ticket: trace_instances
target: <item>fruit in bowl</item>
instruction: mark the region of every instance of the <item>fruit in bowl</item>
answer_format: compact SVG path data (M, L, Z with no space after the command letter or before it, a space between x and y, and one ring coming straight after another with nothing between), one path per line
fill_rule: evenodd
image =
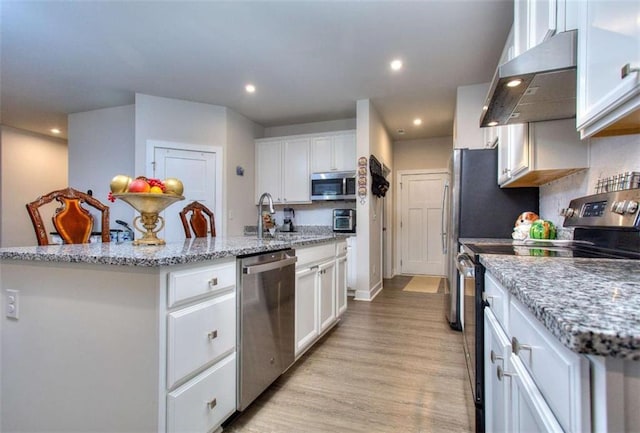
M146 178L138 177L132 181L129 185L127 192L132 193L146 193L150 192L151 187Z
M139 176L134 179L125 175L116 175L112 180L110 184L111 191L108 196L108 200L114 203L115 198L114 194L134 193L139 194L166 194L178 196L182 195L184 187L181 181L175 178L168 178L163 181L159 179L152 178L148 178L144 176Z

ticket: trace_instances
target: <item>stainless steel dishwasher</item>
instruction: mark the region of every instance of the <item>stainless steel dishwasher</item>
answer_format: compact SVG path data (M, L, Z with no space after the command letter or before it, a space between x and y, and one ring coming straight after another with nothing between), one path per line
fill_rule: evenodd
M295 250L289 249L281 251L238 258L239 293L238 300L238 345L239 349L238 366L238 387L237 410L242 411L294 362L294 343L295 275Z

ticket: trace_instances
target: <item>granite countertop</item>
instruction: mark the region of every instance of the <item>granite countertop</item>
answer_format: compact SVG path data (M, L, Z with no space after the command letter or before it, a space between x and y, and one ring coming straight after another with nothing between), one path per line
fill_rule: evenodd
M516 256L482 254L479 259L489 272L516 298L523 303L536 318L564 345L575 352L631 360L640 360L640 260L625 260Z
M324 235L278 235L274 238L266 237L262 240L249 236L204 238L194 238L179 242L168 243L162 246L133 246L131 242L120 242L79 244L0 248L0 260L17 260L117 265L130 266L153 267L200 262L228 257L259 253L335 241L336 235Z

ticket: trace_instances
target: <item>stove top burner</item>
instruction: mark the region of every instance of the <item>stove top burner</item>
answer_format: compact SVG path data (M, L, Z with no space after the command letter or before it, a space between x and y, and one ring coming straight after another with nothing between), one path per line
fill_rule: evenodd
M640 253L635 253L630 251L612 250L586 245L574 245L558 246L511 244L485 244L466 244L465 246L477 255L480 254L495 254L508 255L529 256L552 257L594 258L623 259L640 259Z

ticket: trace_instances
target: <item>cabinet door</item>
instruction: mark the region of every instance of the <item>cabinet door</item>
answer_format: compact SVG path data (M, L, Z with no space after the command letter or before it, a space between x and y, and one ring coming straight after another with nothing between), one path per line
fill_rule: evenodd
M513 379L511 406L511 423L512 431L517 432L553 432L562 433L563 430L549 407L532 380L519 358L515 355L509 356L509 371Z
M281 177L283 180L283 190L282 203L310 203L310 197L309 155L310 138L298 138L285 141L283 147L283 160Z
M356 170L356 137L354 131L342 134L338 134L333 137L333 144L334 166L337 171L345 171Z
M311 150L312 156L310 166L311 164L311 173L326 172L334 169L333 163L332 140L332 136L318 136L316 137L312 137L311 144Z
M485 345L484 349L485 405L485 432L511 432L510 420L511 386L511 377L501 374L506 370L510 353L510 343L500 324L490 308L484 308L484 339Z
M271 140L267 141L256 141L256 205L261 194L265 192L269 192L275 202L282 202L282 156L281 151L283 142L280 140Z
M501 185L508 181L510 179L509 150L509 131L507 126L501 126L497 127L498 131L498 183Z
M521 54L527 50L528 38L529 0L514 0L514 12L513 35L513 57Z
M341 316L345 312L347 308L347 257L343 256L336 259L336 288L335 292L336 296L336 302L337 316Z
M295 301L296 305L295 312L295 340L296 344L295 351L296 356L312 342L319 334L319 323L317 303L318 303L317 297L316 282L318 273L317 268L304 268L296 272L296 284L295 288L296 296Z
M529 0L528 39L527 47L531 48L541 43L555 33L557 28L557 0Z
M527 124L512 124L514 125L507 125L509 138L509 174L511 178L514 178L529 167L529 151L528 128Z
M318 287L319 291L319 306L320 328L321 333L336 321L336 307L335 284L336 277L335 274L336 269L335 260L320 265L319 270L319 283Z
M640 15L640 1L582 1L580 15L578 37L578 95L577 124L583 138L592 135L632 112L640 108L640 71L632 72L623 78L622 69L625 65L636 68L640 67L640 23L637 19Z

